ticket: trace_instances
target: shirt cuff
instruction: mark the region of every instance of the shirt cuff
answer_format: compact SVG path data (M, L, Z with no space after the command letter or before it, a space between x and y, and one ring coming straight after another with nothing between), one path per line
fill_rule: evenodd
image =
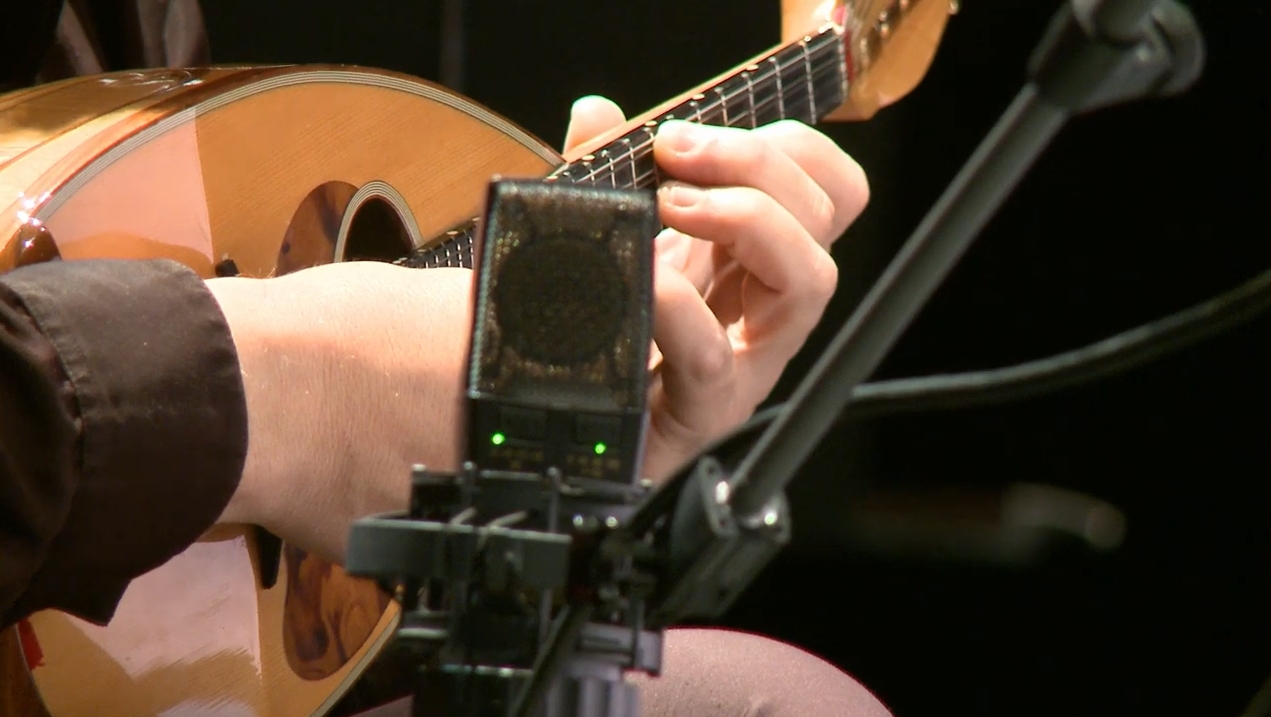
M5 280L21 299L24 308L57 351L82 423L79 479L65 524L16 608L19 612L54 607L96 622L108 622L129 581L157 567L185 549L216 522L238 485L247 452L247 414L243 383L229 326L203 281L186 267L171 261L87 260L48 263L11 272Z

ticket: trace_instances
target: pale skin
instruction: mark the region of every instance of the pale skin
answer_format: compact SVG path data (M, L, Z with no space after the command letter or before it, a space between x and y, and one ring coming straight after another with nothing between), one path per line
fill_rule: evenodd
M407 503L410 464L452 469L460 462L461 394L471 322L471 271L463 269L409 270L376 262L326 265L273 279L216 278L207 282L227 317L240 357L249 414L249 451L240 486L221 519L226 523L258 523L293 543L340 561L350 522L363 515L400 509ZM658 238L655 277L656 372L649 399L650 425L643 471L648 478L662 478L709 442L747 418L767 395L820 318L837 284L837 269L828 249L864 209L870 193L861 167L825 135L797 122L783 122L752 130L703 127L679 122L664 124L655 142L655 157L665 176L674 178L659 190L659 207L666 230ZM621 110L607 99L588 97L575 104L565 145L568 149L624 122Z

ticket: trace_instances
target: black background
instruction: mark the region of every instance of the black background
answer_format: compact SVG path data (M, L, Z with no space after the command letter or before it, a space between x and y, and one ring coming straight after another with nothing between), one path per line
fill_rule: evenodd
M792 490L797 539L729 616L728 624L785 638L833 660L865 682L902 717L945 714L1013 715L1238 714L1271 668L1271 473L1268 469L1268 318L1121 378L1007 407L885 419L834 431ZM1211 51L1205 79L1186 97L1108 110L1076 122L1057 141L906 336L880 373L897 376L1005 365L1088 342L1218 293L1271 265L1265 214L1268 202L1265 42L1271 14L1261 0L1193 3ZM779 0L662 0L656 1L468 0L466 94L559 145L572 99L585 94L607 94L634 114L766 49L779 39ZM969 0L951 24L929 76L913 95L867 124L823 127L864 165L872 180L873 204L836 249L844 281L825 323L789 374L797 378L1016 92L1029 54L1057 3ZM1038 564L1007 566L898 558L848 541L849 507L862 490L943 486L992 491L1020 480L1073 488L1112 501L1129 515L1128 541L1114 555L1068 554ZM390 68L436 79L440 14L436 3L398 0L217 0L205 6L216 61L345 62Z

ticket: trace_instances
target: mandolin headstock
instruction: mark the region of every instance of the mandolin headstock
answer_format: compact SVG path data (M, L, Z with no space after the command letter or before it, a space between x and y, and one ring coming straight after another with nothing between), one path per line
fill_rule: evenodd
M912 91L927 73L944 33L948 17L958 11L958 0L782 0L783 40L792 40L806 33L809 28L830 21L841 28L848 63L849 93L847 102L827 116L824 121L848 121L869 119L881 109L899 100Z

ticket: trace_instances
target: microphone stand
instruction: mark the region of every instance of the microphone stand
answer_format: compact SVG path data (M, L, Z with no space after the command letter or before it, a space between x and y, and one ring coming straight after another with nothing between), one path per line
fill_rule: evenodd
M352 527L346 566L350 574L375 577L397 587L404 611L397 641L417 648L421 667L414 714L453 717L637 717L638 698L622 671L660 672L662 630L681 619L719 617L790 538L790 521L783 489L849 403L853 389L869 377L1038 156L1071 117L1097 108L1185 91L1199 78L1204 60L1203 38L1190 13L1175 0L1070 0L1059 10L1029 62L1029 81L890 264L776 418L739 462L731 461L738 440L715 445L647 497L637 490L589 493L554 470L542 475L495 473L468 464L459 474L437 475L417 468L410 514L363 519ZM465 523L478 511L505 516L478 527ZM532 527L510 528L533 512L548 517ZM450 585L446 605L434 604L432 588ZM537 607L517 598L528 590L540 591Z
M1070 0L1056 15L1029 63L1030 79L905 244L795 392L790 401L729 480L736 513L753 516L786 485L849 402L852 390L874 371L923 306L1044 149L1072 116L1101 107L1185 91L1200 77L1204 54L1202 35L1187 9L1173 0Z

